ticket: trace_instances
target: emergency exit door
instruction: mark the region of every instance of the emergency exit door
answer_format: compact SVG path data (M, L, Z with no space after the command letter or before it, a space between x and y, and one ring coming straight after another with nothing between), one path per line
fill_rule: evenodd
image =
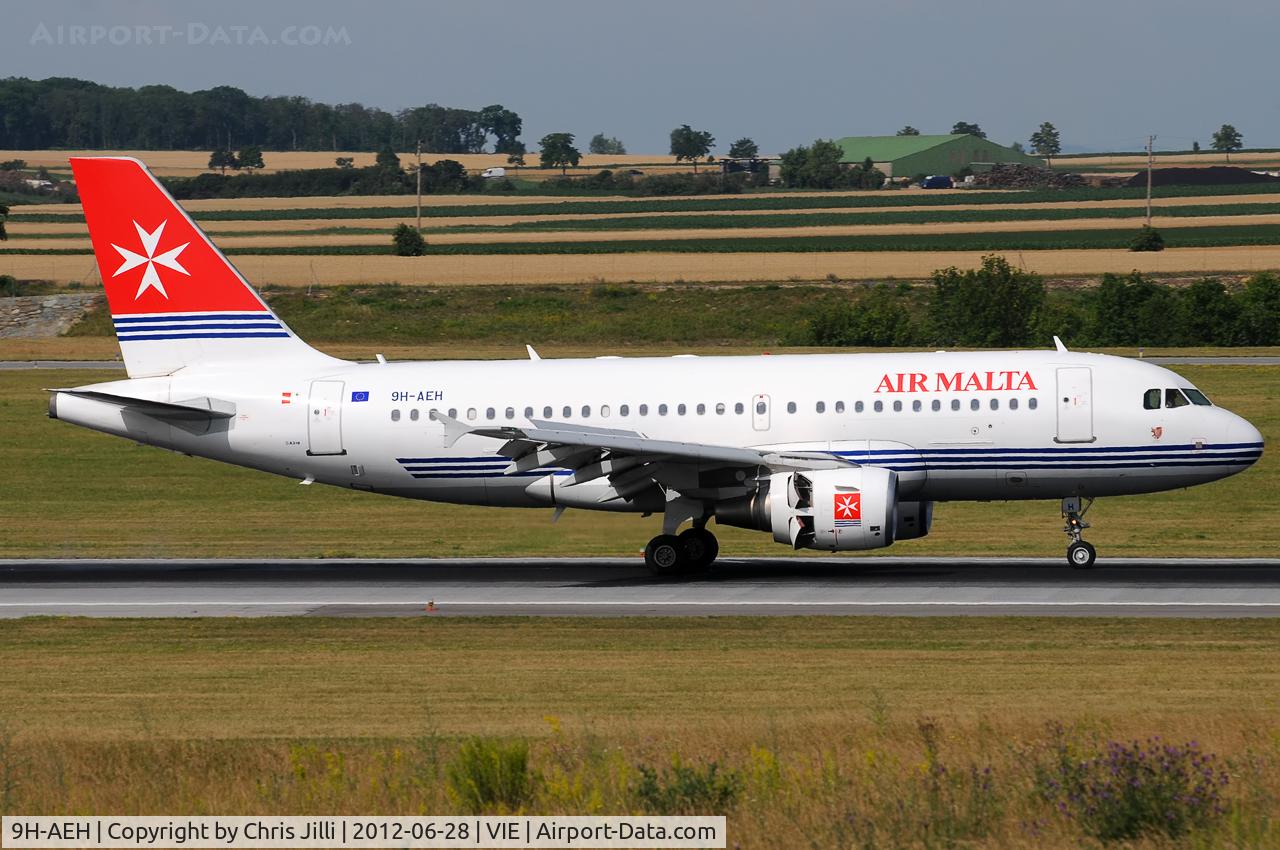
M344 385L343 381L312 381L310 389L308 412L309 417L308 438L309 444L308 455L344 455L341 425L342 401Z
M758 431L767 431L770 427L770 399L769 395L759 394L753 397L751 404L751 408L753 428Z
M1063 367L1057 369L1057 432L1056 441L1060 443L1085 443L1094 441L1092 408L1091 371L1090 367Z

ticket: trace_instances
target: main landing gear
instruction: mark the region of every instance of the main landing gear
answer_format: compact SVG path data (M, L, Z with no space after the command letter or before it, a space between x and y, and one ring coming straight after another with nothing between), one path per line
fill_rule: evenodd
M1067 559L1070 566L1076 569L1086 569L1092 567L1096 559L1096 550L1092 545L1082 539L1083 530L1091 526L1082 518L1093 503L1093 499L1084 500L1083 507L1081 497L1070 497L1062 500L1061 511L1065 521L1064 531L1072 540L1067 549Z
M662 534L652 539L645 548L645 563L655 575L663 576L679 575L707 569L717 557L719 548L716 537L703 526L696 526L678 534Z

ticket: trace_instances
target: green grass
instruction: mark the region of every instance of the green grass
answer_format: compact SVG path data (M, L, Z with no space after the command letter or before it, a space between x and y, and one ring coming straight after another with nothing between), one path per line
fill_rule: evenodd
M961 204L1043 203L1144 198L1146 189L1131 188L1091 189L1042 190L933 194L926 192L887 192L855 195L841 195L822 192L780 195L759 192L726 198L677 198L633 200L597 200L434 206L423 206L423 217L466 217L505 215L620 214L644 212L709 212L744 209L765 210L795 210L829 208L888 208L906 206L945 206ZM302 198L298 208L266 210L206 210L195 216L200 221L278 220L375 218L412 219L416 208L411 204L348 208L307 208ZM1153 196L1164 198L1257 194L1260 190L1256 183L1231 186L1175 186L1155 188ZM24 213L17 209L10 214L14 222L67 222L84 221L80 213Z
M73 386L115 378L101 372L0 372L0 432L5 435L9 467L0 496L0 557L182 556L322 556L636 555L655 530L655 519L571 510L554 526L548 510L505 510L415 502L324 487L299 487L295 481L142 446L47 419L46 386ZM1100 500L1089 517L1095 524L1090 536L1103 556L1273 556L1280 548L1280 526L1274 519L1280 484L1280 461L1273 449L1255 466L1239 476L1184 491ZM996 503L950 503L939 505L932 535L899 544L885 552L904 555L1061 555L1064 543L1056 502ZM1254 421L1273 447L1280 438L1280 385L1273 367L1176 367L1220 404ZM763 534L718 527L724 554L790 556Z
M399 814L520 811L533 814L710 813L727 815L731 847L1031 848L1057 850L1090 846L1083 823L1061 815L1038 791L1037 767L1054 765L1059 740L1082 759L1112 742L1159 736L1172 744L1196 739L1228 773L1227 812L1180 842L1154 835L1131 847L1151 849L1274 847L1280 838L1274 803L1280 790L1278 620L1151 620L998 618L445 618L426 615L405 619L91 620L42 618L0 622L0 723L0 765L4 810L42 813ZM498 783L486 764L488 754L501 754L508 774Z
M909 251L913 252L1050 250L1061 249L1126 249L1137 232L1136 227L1100 230L1021 231L1017 232L780 237L736 237L701 239L657 239L547 242L427 243L426 255L504 255L669 253L792 253ZM1280 228L1275 225L1230 225L1207 227L1169 228L1162 231L1167 248L1242 245L1271 245L1280 243ZM386 245L331 245L229 248L224 251L230 255L288 256L385 255L393 253L389 238ZM43 255L92 255L92 249L0 249L0 254Z

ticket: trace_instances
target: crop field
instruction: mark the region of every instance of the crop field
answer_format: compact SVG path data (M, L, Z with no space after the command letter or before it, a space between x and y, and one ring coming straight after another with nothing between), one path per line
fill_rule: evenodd
M652 522L637 517L570 511L553 527L549 511L504 511L502 535L492 535L493 509L420 503L322 487L299 488L294 481L170 453L47 420L47 388L111 380L109 372L0 372L0 429L6 436L10 469L0 496L0 557L66 556L357 556L636 555L653 530ZM1101 500L1090 515L1096 527L1091 539L1105 555L1264 556L1280 551L1280 526L1274 522L1274 505L1280 485L1280 459L1269 451L1255 467L1233 478L1181 492ZM1056 503L941 504L931 536L894 547L893 554L1002 555L1058 555L1064 546ZM1179 367L1217 402L1254 421L1272 446L1280 439L1280 385L1271 367ZM766 536L727 527L719 530L725 555L782 555ZM418 528L411 541L383 530ZM1222 504L1233 506L1228 527L1222 514ZM302 521L281 522L289 514Z
M1065 848L1096 846L1100 831L1144 828L1141 848L1269 847L1280 841L1275 799L1280 795L1280 668L1274 659L1280 628L1276 620L1165 620L793 618L440 619L425 615L401 620L26 620L0 623L0 757L6 811L151 813L157 812L405 814L454 811L596 814L724 812L734 847ZM1119 759L1158 764L1121 808L1088 809L1061 787L1067 781L1091 799L1124 787L1107 770ZM464 794L474 753L506 754L512 779L493 795ZM1198 796L1169 799L1158 788L1200 778L1205 766L1210 780Z

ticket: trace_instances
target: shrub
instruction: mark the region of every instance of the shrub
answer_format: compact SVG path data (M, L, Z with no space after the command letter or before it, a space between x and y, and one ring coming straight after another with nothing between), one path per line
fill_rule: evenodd
M702 768L684 765L677 756L670 768L659 771L644 765L639 766L640 779L634 788L634 795L645 812L660 814L723 814L734 806L744 784L739 772L721 769L715 761Z
M1164 835L1175 839L1212 822L1227 811L1221 795L1229 780L1214 755L1202 753L1195 742L1180 745L1164 743L1156 736L1144 742L1109 742L1103 752L1080 757L1058 729L1055 733L1049 763L1036 766L1036 780L1040 794L1064 815L1078 823L1087 834L1105 843L1131 840L1144 835Z
M1155 252L1164 250L1165 246L1164 240L1160 233L1149 225L1145 225L1131 242L1129 250L1135 252Z
M457 755L446 767L446 778L449 794L455 803L471 814L496 810L510 812L518 810L531 796L532 782L528 764L528 743L521 741L505 744L496 740L484 738L471 738L462 744Z
M1249 345L1280 345L1280 276L1272 272L1262 272L1251 277L1238 297L1239 311L1239 343Z
M822 309L811 319L801 344L844 347L853 346L901 346L911 344L915 335L909 311L887 285L881 284L876 286L866 298L856 302L847 302Z
M419 232L405 223L400 223L396 228L393 234L393 243L394 253L399 256L422 256L426 250L426 241Z
M986 347L1009 347L1031 343L1037 316L1045 300L1044 285L1038 276L1013 268L1003 256L983 256L981 269L962 271L954 267L937 271L933 275L934 289L930 304L930 312L938 340L941 344Z

